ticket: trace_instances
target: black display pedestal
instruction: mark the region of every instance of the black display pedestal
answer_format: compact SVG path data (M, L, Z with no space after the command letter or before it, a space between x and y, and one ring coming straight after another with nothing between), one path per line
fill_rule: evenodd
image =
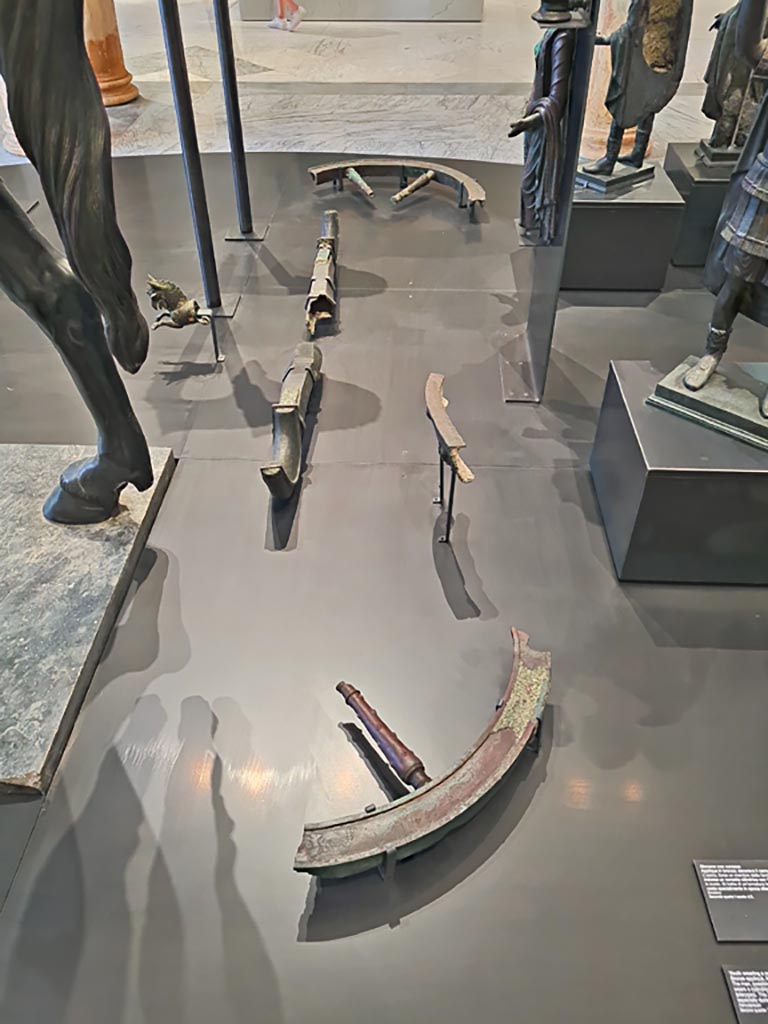
M653 177L623 190L603 193L584 187L575 188L561 288L575 290L608 290L655 291L662 288L677 239L685 208L679 193L663 170L658 166Z
M646 400L663 373L647 362L611 362L589 466L617 576L624 581L766 585L768 581L768 454L646 404Z
M734 165L730 164L708 166L696 155L697 143L675 143L668 146L664 164L664 168L685 202L685 211L677 245L671 262L677 266L704 266Z

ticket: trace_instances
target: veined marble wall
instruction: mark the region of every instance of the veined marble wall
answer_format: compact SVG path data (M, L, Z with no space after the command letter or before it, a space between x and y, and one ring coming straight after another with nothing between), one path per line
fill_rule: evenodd
M529 16L538 0L485 0L482 22L343 22L310 20L293 33L272 31L263 22L243 21L235 14L233 26L246 145L251 150L350 152L515 162L522 160L522 139L507 139L508 124L521 114L534 72L533 48L542 32ZM163 45L157 0L116 0L125 57L143 96L134 103L111 111L114 154L142 154L179 151L166 57ZM211 5L195 0L179 0L201 148L226 152L228 145ZM662 160L667 141L695 141L709 134L711 123L700 114L704 90L702 78L714 39L708 28L726 0L696 0L691 38L683 81L677 96L658 118L654 130L653 159ZM603 103L609 60L604 62L591 104L595 120L592 129L596 156L608 129ZM619 18L628 0L602 0L609 20ZM302 0L312 16L321 0ZM0 148L0 164L14 159ZM271 18L274 0L263 0ZM0 123L5 112L0 99Z
M481 21L483 17L483 0L313 0L307 6L306 21L425 21L459 22L470 21ZM243 20L266 21L274 15L274 0L240 0L240 15Z

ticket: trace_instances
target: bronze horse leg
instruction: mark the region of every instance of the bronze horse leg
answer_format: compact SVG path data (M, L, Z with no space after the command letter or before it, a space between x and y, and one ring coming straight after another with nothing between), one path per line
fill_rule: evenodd
M131 257L116 221L112 181L109 126L83 40L83 0L0 0L0 72L6 80L9 111L18 139L39 176L67 257L63 258L34 227L7 190L0 182L0 286L46 333L62 357L98 428L98 455L69 467L43 509L48 519L70 523L96 522L114 515L121 490L129 483L141 490L152 485L152 471L147 445L112 357L131 373L137 371L146 356L149 332L131 286Z
M93 458L70 466L62 475L61 482L45 504L44 513L51 520L70 523L96 522L113 515L120 491L128 482L143 490L152 483L152 472L146 442L108 347L100 312L90 294L36 228L0 181L0 286L42 329L55 345L98 427L98 454Z

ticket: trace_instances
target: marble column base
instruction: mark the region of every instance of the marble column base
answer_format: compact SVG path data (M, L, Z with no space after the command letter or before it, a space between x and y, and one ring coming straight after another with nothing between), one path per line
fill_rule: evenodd
M64 748L158 510L175 465L170 448L150 449L156 484L143 494L128 486L121 495L121 511L109 521L89 526L65 526L48 523L42 516L41 507L65 466L94 452L91 447L71 445L18 445L0 445L0 523L3 529L0 538L0 790L15 792L45 792Z
M303 20L328 21L444 21L448 22L483 21L483 0L410 0L313 0L306 3L306 13ZM276 13L275 0L240 0L240 13L243 20L269 21Z

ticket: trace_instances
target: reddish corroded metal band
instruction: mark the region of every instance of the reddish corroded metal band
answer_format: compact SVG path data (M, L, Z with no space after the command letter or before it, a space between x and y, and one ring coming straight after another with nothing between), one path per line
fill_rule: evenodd
M527 635L513 628L513 667L507 688L488 727L469 751L449 772L418 790L380 808L327 822L306 824L294 864L294 870L329 877L344 877L380 866L388 856L402 860L433 845L449 832L468 820L509 771L537 729L548 697L550 684L550 654L530 649Z

